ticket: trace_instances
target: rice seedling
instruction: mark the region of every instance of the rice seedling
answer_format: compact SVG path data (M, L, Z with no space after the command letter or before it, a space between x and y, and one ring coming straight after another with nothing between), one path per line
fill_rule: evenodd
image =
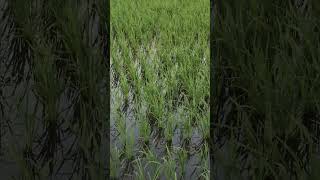
M168 147L166 147L167 153L167 155L163 158L162 171L164 175L165 178L168 179L177 179L176 163L173 157L173 155L171 151L170 151Z
M209 153L209 148L207 144L205 144L203 149L201 149L201 161L203 161L204 166L200 166L198 167L202 170L201 171L200 177L205 180L211 179L210 178L210 172L209 159L207 159L207 157Z
M133 130L132 128L128 128L126 134L126 138L125 146L126 158L127 156L128 160L132 160L134 157L134 141L135 143L134 138Z
M178 164L179 164L178 168L179 168L181 173L181 177L184 177L185 173L186 163L188 157L187 156L187 151L183 148L178 147L178 148L175 149L178 159Z
M139 125L139 135L143 141L143 142L147 147L149 144L149 143L151 132L151 127L147 120L147 119L144 113L138 113L139 115L137 117Z
M166 125L165 123L164 130L164 137L167 142L168 145L171 146L172 140L174 135L176 124L175 120L173 116L174 115L168 115L167 118Z
M144 173L144 168L141 162L141 159L139 158L135 160L137 164L138 172L135 172L139 175L137 175L137 179L141 180L145 180L146 178L145 174Z
M155 152L154 154L150 149L148 150L143 151L143 153L147 162L148 172L147 170L148 177L152 179L156 179L160 176L161 168L161 164L157 157L156 156Z
M110 153L110 157L111 161L110 166L110 176L113 177L118 177L120 172L119 170L120 170L121 165L120 156L120 152L118 148L116 147L112 147Z

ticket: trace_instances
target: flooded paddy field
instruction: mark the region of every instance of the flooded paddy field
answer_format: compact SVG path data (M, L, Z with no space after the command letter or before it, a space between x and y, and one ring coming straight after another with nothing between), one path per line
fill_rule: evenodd
M162 1L158 0L153 1L141 0L134 1L126 0L121 1L111 0L111 132L111 176L115 179L209 179L209 150L208 146L209 134L209 35L210 9L208 0L193 1L169 0Z
M169 0L162 1L158 0L153 1L141 0L134 1L126 0L119 1L111 0L111 113L111 155L110 159L111 171L111 177L115 179L209 179L209 150L208 146L209 134L209 39L210 5L208 0L193 1Z

